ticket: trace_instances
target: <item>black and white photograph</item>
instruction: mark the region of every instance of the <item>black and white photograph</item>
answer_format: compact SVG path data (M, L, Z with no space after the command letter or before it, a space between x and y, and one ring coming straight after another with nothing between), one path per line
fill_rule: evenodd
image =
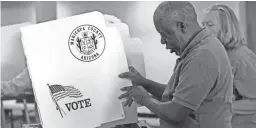
M256 1L250 1L1 1L1 104L1 128L256 128Z

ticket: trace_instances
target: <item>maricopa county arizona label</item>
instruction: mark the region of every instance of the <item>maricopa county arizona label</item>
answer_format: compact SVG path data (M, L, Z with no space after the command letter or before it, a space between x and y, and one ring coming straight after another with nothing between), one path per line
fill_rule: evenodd
M106 44L104 35L103 34L98 28L92 25L81 25L73 30L69 38L68 42L69 48L71 52L74 57L81 61L88 62L93 61L97 59L103 54L105 47Z

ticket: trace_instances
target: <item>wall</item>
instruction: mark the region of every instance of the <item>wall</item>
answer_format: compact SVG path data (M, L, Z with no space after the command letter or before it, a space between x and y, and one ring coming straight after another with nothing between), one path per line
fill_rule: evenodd
M25 22L29 22L34 23L35 21L35 10L33 2L15 1L9 2L11 1L2 1L1 4L1 26L3 26L17 24Z
M54 1L46 1L48 2L42 1L44 2L40 1L36 1L38 2L35 2L34 7L35 7L35 11L36 23L46 22L47 21L56 20L57 15L56 2Z
M256 10L255 6L256 8L256 2L254 1L250 1L246 2L246 7L247 17L246 15L247 25L248 25L247 28L247 34L248 42L248 46L256 55L256 35L255 37L256 33L256 19L255 14Z

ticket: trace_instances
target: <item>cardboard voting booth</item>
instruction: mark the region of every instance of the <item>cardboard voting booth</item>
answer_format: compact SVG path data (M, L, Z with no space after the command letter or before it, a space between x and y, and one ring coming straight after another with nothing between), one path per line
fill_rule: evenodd
M124 86L132 86L131 81L118 78L118 74L128 71L128 66L133 60L127 56L132 55L131 51L128 55L124 41L117 27L107 27L104 21L104 16L99 12L93 12L84 14L24 27L21 28L24 51L27 58L27 63L30 74L43 128L66 128L73 127L80 128L109 127L117 124L132 123L136 123L137 119L136 104L129 108L122 106L123 101L118 99L118 96L122 94L120 88Z
M23 26L31 25L31 23L22 23L18 24L6 26L1 27L1 80L3 81L7 81L13 78L17 75L24 69L25 65L25 57L23 48L21 40L21 36L20 27L25 27Z
M130 37L128 25L121 22L120 20L113 16L107 16L106 19L106 25L110 27L116 27L119 33L122 38L123 43L126 55L128 65L132 66L140 72L142 76L146 76L145 68L144 59L142 48L142 43L139 39ZM99 127L97 128L108 128L113 127L116 125L126 124L133 123L137 123L138 121L137 108L138 106L134 101L131 107L123 106L124 111L125 115L125 118L111 122L105 123L103 124Z
M117 22L119 23L114 23L112 24L110 23L106 25L113 27L116 27L122 38L124 47L126 54L128 65L130 65L132 66L139 71L142 76L146 77L145 65L144 61L144 57L142 47L142 43L140 39L136 38L134 38L130 37L129 30L129 29L128 25L121 22Z

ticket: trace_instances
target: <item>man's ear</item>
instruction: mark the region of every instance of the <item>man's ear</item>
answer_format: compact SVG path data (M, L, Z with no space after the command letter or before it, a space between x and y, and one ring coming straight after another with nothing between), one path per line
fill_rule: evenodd
M184 35L187 31L188 25L183 22L178 21L177 23L177 27Z

